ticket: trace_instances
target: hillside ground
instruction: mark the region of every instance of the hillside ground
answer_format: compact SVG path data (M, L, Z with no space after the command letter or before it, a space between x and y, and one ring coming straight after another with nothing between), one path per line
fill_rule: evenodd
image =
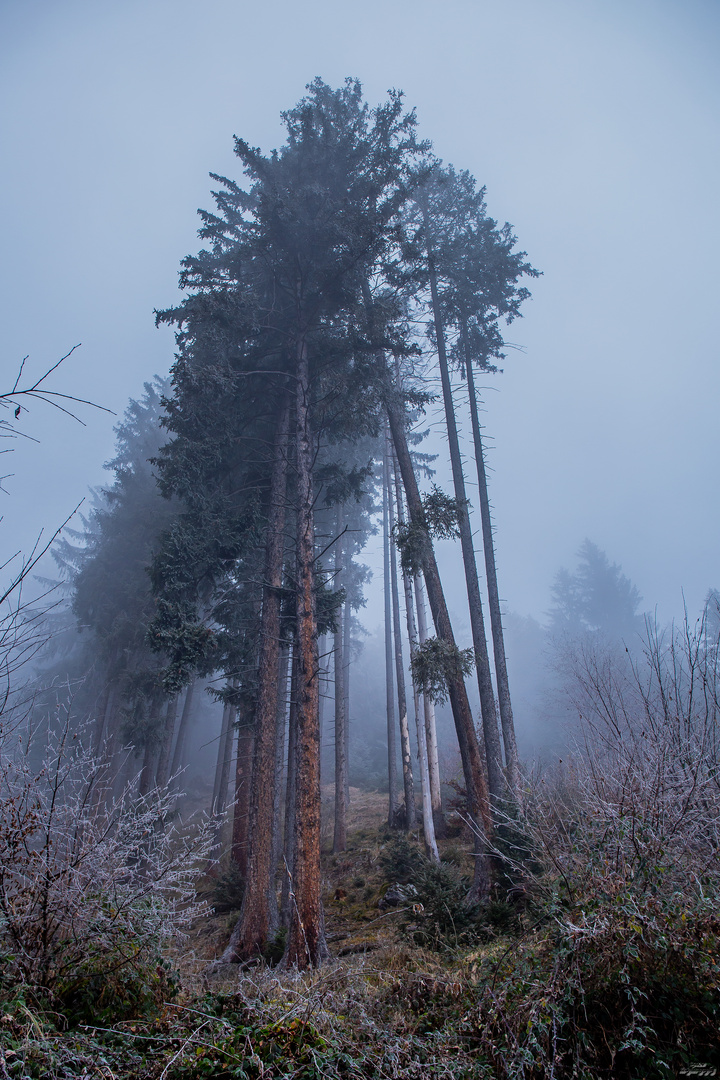
M406 837L386 828L386 795L352 789L347 851L331 854L332 789L323 790L324 896L329 959L319 970L301 975L277 965L282 942L263 959L243 965L215 966L237 915L238 892L230 876L204 880L204 894L215 906L152 972L134 1006L98 987L94 1009L70 1020L38 1004L23 988L2 1005L0 1080L175 1080L210 1077L220 1080L266 1080L459 1078L626 1078L716 1075L720 1060L716 1022L720 1014L720 950L717 920L706 911L633 905L622 895L597 900L605 935L583 936L580 925L587 914L559 890L541 902L517 889L510 903L505 883L483 909L470 911L462 904L472 858L459 821L450 821L449 835L440 844L443 861L438 871L423 859L417 836ZM609 928L606 912L611 909L618 929Z

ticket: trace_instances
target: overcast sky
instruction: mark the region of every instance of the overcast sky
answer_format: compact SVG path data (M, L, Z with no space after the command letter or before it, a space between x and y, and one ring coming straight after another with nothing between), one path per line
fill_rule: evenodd
M210 0L1 0L0 7L2 388L7 388L23 355L36 374L82 341L52 385L121 412L155 372L165 374L172 362L172 333L154 328L153 309L176 302L179 260L198 248L196 208L210 206L208 171L238 176L232 135L269 150L284 138L278 113L296 102L315 75L336 86L348 75L359 77L372 104L391 87L402 88L438 154L486 184L489 213L514 225L522 248L544 274L509 337L518 346L486 393L501 590L509 609L542 617L551 580L587 535L619 563L663 619L679 612L684 594L695 611L709 585L718 585L718 250L720 214L718 152L720 3L688 0L367 0L363 3ZM83 409L84 428L37 406L21 423L40 443L21 442L6 468L2 549L27 548L40 528L54 529L88 490L108 477L101 465L112 455L114 418Z

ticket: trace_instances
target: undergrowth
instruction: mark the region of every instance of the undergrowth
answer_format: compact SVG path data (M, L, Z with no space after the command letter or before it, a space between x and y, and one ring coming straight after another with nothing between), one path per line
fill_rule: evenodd
M468 905L469 863L454 844L441 864L429 863L416 841L367 828L349 838L347 851L325 858L327 930L333 958L320 970L301 976L273 966L283 947L278 939L257 966L198 978L185 964L182 989L149 947L136 982L132 963L121 965L128 987L116 992L107 966L85 982L85 1004L67 1004L59 981L38 995L37 950L23 979L19 958L2 926L5 966L0 985L0 1080L68 1080L104 1076L124 1080L354 1078L476 1080L657 1080L720 1073L720 876L716 867L720 836L720 754L715 736L720 710L705 643L686 635L686 640L650 641L647 670L627 664L619 670L596 655L585 657L582 709L594 737L572 764L525 787L523 815L508 810L495 836L496 887L490 902ZM219 886L218 906L237 904L236 882Z
M68 1017L44 1008L24 990L6 996L0 1011L0 1030L7 1076L49 1080L111 1075L124 1080L189 1078L303 1080L314 1078L499 1078L537 1080L541 1078L670 1078L698 1064L710 1070L720 1067L716 1032L720 1026L720 922L717 896L706 881L694 896L646 888L647 882L605 882L605 888L593 894L588 889L603 865L602 852L584 879L548 875L531 911L505 926L501 914L466 907L466 922L443 922L442 911L429 910L424 928L417 911L378 917L370 907L362 917L372 929L387 927L378 951L331 961L318 972L301 977L266 966L218 975L212 986L187 988L176 997L161 995L126 1019L104 1015L69 1026ZM461 906L464 887L457 868L421 866L415 877L419 904L440 904L444 895Z

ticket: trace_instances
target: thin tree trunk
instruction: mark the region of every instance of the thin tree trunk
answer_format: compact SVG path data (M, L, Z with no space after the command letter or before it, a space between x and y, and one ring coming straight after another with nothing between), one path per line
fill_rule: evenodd
M321 788L323 777L322 761L325 744L325 705L329 687L329 668L325 666L327 650L327 635L323 635L318 642L318 658L319 670L318 674L319 684L318 719L321 754L320 758L321 780Z
M136 761L135 756L131 747L125 747L117 752L117 758L119 762L113 781L111 792L113 797L117 798L126 790L138 774L136 767ZM124 753L124 757L120 756Z
M469 608L486 753L489 788L492 799L496 801L508 794L502 766L502 756L481 599L459 442L438 292L434 258L430 243L427 214L425 214L429 276L437 348L455 495L458 508L458 520Z
M345 804L349 810L350 794L349 774L350 764L350 726L351 722L350 705L350 684L351 632L352 618L351 607L347 599L343 607L343 632L342 659L344 672L345 724L344 742L345 746ZM349 542L346 548L346 562L350 563Z
M156 776L156 785L160 788L164 788L168 783L170 772L170 757L178 710L179 694L174 694L169 700L167 706L165 720L159 752Z
M95 729L93 734L92 753L98 764L102 766L98 773L93 796L93 805L96 809L110 798L116 779L110 767L115 750L116 732L113 722L114 707L118 696L117 685L113 683L108 683L102 696Z
M145 745L138 789L138 794L140 798L144 798L152 788L154 783L156 756L157 747L149 740Z
M421 715L420 696L417 686L413 679L413 702L416 728L422 805L423 827L426 855L434 861L440 862L435 833L428 761L427 741L423 715ZM409 575L403 570L403 583L405 599L407 628L411 660L414 656L417 645L417 632L415 622L412 585ZM394 463L395 491L397 504L398 520L401 526L405 524L401 484L396 459Z
M102 752L102 760L109 765L112 761L118 749L118 743L121 733L118 712L122 697L117 681L114 685L109 701L106 716ZM110 783L114 783L114 778Z
M384 553L384 595L386 707L388 758L389 805L388 810L388 824L391 828L395 827L398 813L398 795L397 770L393 659L390 560L389 503L389 464L385 453L383 469L383 531Z
M252 767L254 748L254 728L252 723L242 722L238 725L236 745L236 758L233 813L232 844L231 848L232 858L243 879L247 880L250 837L249 827L250 809L250 799L252 779Z
M220 845L224 814L226 805L230 771L232 736L232 731L235 715L235 707L228 702L224 703L221 729L218 745L218 755L216 765L211 814L215 820L214 825L213 838L209 854L206 873L215 875L220 855Z
M233 719L234 708L227 701L223 703L223 709L220 733L218 740L218 752L216 762L211 810L211 815L216 816L222 814L225 808L227 784L229 780L229 769L230 751L228 746ZM223 773L227 774L223 780Z
M297 775L297 751L298 729L297 719L298 707L298 682L297 637L293 645L288 730L287 776L284 819L285 823L281 899L281 924L288 928L290 924L293 871Z
M393 627L401 751L405 805L405 828L409 830L414 828L416 820L414 785L407 708L407 702L403 662L397 566L395 554L395 545L391 541L390 557ZM388 437L385 444L385 452L388 463L388 520L390 536L394 536L395 517L390 464L392 453Z
M279 688L281 597L283 567L290 409L287 397L280 410L275 435L266 540L257 703L254 722L254 745L250 791L248 832L249 840L245 887L240 917L233 932L224 960L248 957L260 951L268 939L271 917L271 896L276 884L271 878L274 784Z
M290 652L289 644L284 644L281 649L279 669L279 694L276 718L276 748L274 781L270 879L273 884L271 895L270 928L274 934L280 926L280 914L278 909L276 884L282 850L283 832L282 834L283 785L286 757L286 725L288 710L288 676Z
M298 738L295 837L293 872L293 899L285 963L301 969L317 966L327 954L321 893L321 873L320 854L321 828L320 755L318 713L318 682L315 592L314 498L312 473L313 443L311 428L309 364L306 337L301 332L297 350L296 462L298 511L297 578L298 709Z
M520 770L509 686L499 594L486 470L472 365L463 333L463 342L477 474L481 514L488 597L499 705L504 744L508 784L516 799L520 800Z
M441 836L445 836L445 822L442 801L436 721L434 704L429 695L423 694L423 705L428 753L428 763L434 820L437 834ZM420 644L424 644L428 637L424 597L421 575L414 576L414 586L418 620L418 632Z
M101 697L92 739L92 754L96 759L100 759L104 744L107 740L107 734L109 718L111 714L113 701L115 694L115 687L113 682L108 680Z
M342 607L333 639L334 655L334 718L335 784L333 853L345 851L347 842L347 812L346 791L347 771L346 748L346 717L345 674ZM340 584L343 572L342 511L338 505L337 516L337 539L335 545L335 587Z
M488 892L490 881L486 839L491 833L491 820L485 766L473 721L463 677L459 674L448 679L448 692L456 729L463 768L470 816L474 823L473 829L475 840L475 866L471 895L478 896ZM411 522L418 527L425 528L422 503L408 447L403 413L391 397L387 403L388 416L394 445L406 494ZM423 572L437 635L455 651L457 649L431 541L428 535L423 558Z
M151 700L147 724L147 739L144 750L142 767L140 777L138 792L141 797L145 797L156 784L156 773L159 751L159 745L157 739L157 734L160 723L160 717L164 698L159 694L155 694Z
M188 734L192 717L195 688L197 680L193 679L188 685L183 705L179 727L171 764L171 776L176 778L186 763L186 753Z

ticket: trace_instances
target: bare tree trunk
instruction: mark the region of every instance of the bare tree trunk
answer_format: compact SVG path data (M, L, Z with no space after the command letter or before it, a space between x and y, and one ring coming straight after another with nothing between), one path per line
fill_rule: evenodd
M489 605L499 705L505 752L508 785L515 798L520 800L520 771L509 686L499 594L486 470L472 365L468 355L463 334L463 341L470 408L478 482Z
M350 604L346 601L343 607L343 641L342 658L344 673L345 723L344 743L345 747L345 805L349 809L350 793L349 789L350 737L351 716L350 712L351 634L352 616ZM349 562L350 555L346 552L346 561ZM349 545L345 551L349 552Z
M242 722L238 725L236 745L236 760L234 792L232 842L231 850L233 860L243 878L247 879L250 839L249 825L250 811L250 799L252 779L252 766L254 747L254 728L252 723Z
M321 837L320 747L319 743L317 650L315 592L314 498L312 472L313 448L310 415L310 386L307 341L301 332L297 350L296 460L298 513L297 576L298 726L297 778L293 880L293 898L285 963L303 969L317 966L327 954L321 893L320 841Z
M219 739L211 813L215 820L213 837L206 869L207 874L213 874L217 872L217 866L220 855L220 843L229 781L232 739L232 731L235 715L235 706L226 701L223 708L222 725Z
M211 810L211 815L218 815L224 812L226 801L227 783L229 779L229 773L230 749L228 744L230 740L230 733L233 721L234 707L226 701L223 705L223 710L220 733L218 740L218 752L216 763Z
M122 700L122 694L116 681L109 699L106 716L102 752L102 760L108 764L112 762L119 748L119 743L121 734L118 711ZM114 784L114 776L110 781L110 785Z
M92 742L92 752L94 757L98 759L103 755L103 744L107 741L108 724L115 695L115 685L109 678L101 695L94 728Z
M93 806L97 808L110 798L117 779L110 766L115 752L116 734L116 726L113 722L113 714L118 695L117 684L108 682L102 695L92 739L92 753L97 762L103 766L98 775L92 799Z
M414 785L412 766L402 648L397 565L394 545L391 541L390 557L394 647L396 671L401 751L405 805L405 828L409 830L414 828L416 820ZM388 437L386 438L385 452L388 463L388 518L390 537L394 536L395 517L390 465L392 453Z
M298 681L297 638L293 646L288 727L287 778L286 782L284 846L283 856L281 902L281 924L288 928L290 923L292 887L297 776L297 752L298 730L297 720L298 706Z
M271 892L270 929L275 934L280 924L280 914L278 910L276 884L282 849L283 785L286 757L286 723L288 711L288 676L290 649L289 644L282 644L279 668L279 694L276 718L276 744L271 852L271 861L270 878L273 885Z
M458 507L458 520L469 608L486 753L489 788L492 799L499 800L507 794L507 787L503 773L502 756L481 599L459 442L445 342L445 337L438 294L434 256L428 239L428 264L436 341L440 371L455 496ZM429 233L427 218L425 214L426 233Z
M384 593L386 704L388 754L388 773L389 793L388 824L391 828L395 827L398 811L398 800L395 713L393 661L390 560L391 546L389 526L389 463L385 453L383 469L383 531L384 553Z
M197 679L193 679L188 685L183 705L179 727L171 764L171 776L176 778L186 763L186 751L188 734L192 717L194 696Z
M488 893L490 881L486 838L492 833L485 765L473 721L465 685L460 673L448 679L448 692L456 729L462 762L470 816L474 822L475 854L475 870L471 894L477 896ZM411 522L417 527L425 528L422 503L408 447L403 414L395 401L389 397L387 408L392 437L406 494ZM455 651L457 649L431 541L428 535L423 558L423 572L437 635Z
M428 751L428 763L433 811L436 833L441 836L445 836L445 822L442 801L436 721L434 704L429 695L422 694L426 736ZM428 637L426 616L422 580L420 575L414 575L414 586L418 620L418 631L420 644L424 643Z
M329 670L326 666L327 642L327 635L323 635L318 642L318 661L319 667L318 674L319 686L318 719L320 737L321 757L320 765L321 771L321 787L323 777L322 762L323 750L325 746L325 705L329 687Z
M159 752L159 745L157 737L163 703L163 696L158 692L151 698L147 723L147 736L143 756L143 762L141 770L138 791L139 796L144 797L152 790L156 783L156 775Z
M136 766L136 759L131 747L126 747L117 750L115 761L116 765L116 771L110 791L113 797L118 797L132 782L135 777L139 775Z
M347 842L347 813L346 790L347 783L346 730L345 662L344 660L342 607L333 639L334 653L334 714L335 784L333 853L345 851ZM341 583L343 570L342 511L338 505L337 516L337 539L335 545L335 587Z
M174 694L169 700L167 706L165 720L159 752L156 776L156 785L162 788L167 785L170 773L170 758L177 717L179 694Z
M263 948L270 932L271 898L276 883L271 878L272 848L272 831L279 680L281 599L283 566L290 408L287 398L282 405L275 434L266 540L257 703L254 724L254 745L249 807L249 848L245 886L241 914L224 957L225 961L251 956Z
M145 745L138 789L138 794L140 798L145 797L154 786L155 768L157 757L157 747L152 741L148 740Z
M420 694L413 680L413 701L416 728L421 789L423 827L426 855L436 862L440 862L435 832L428 760L427 740L424 722L420 707ZM417 632L415 622L412 588L412 584L409 575L404 571L402 572L405 599L407 627L411 661L417 646ZM405 520L399 471L395 460L394 465L395 491L399 523L404 526Z

